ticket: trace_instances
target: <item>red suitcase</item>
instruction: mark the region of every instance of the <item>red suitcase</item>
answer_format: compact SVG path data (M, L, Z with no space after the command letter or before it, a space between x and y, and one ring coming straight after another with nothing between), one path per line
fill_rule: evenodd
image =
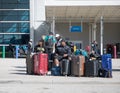
M41 75L46 75L48 71L48 55L44 53L37 53L39 54L35 54L34 57L34 74Z

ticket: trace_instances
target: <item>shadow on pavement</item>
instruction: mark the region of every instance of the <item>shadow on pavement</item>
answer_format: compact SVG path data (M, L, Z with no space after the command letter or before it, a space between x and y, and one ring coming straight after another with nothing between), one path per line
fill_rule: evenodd
M112 71L117 71L115 72L120 71L120 69L112 69Z
M12 66L15 68L26 68L26 66Z
M15 74L22 75L26 75L26 73L25 72L21 73L21 72L16 73L18 72L14 73L9 73L11 74Z
M14 70L12 71L22 72L26 72L26 70Z
M9 74L15 74L22 75L26 75L26 67L24 66L13 66L13 68L16 68L11 70L12 72Z

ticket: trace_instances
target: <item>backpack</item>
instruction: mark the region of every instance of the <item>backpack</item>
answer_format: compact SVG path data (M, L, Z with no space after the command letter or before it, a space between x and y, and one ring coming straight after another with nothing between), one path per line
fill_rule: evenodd
M74 47L74 43L72 42L67 41L66 43L70 48L73 47Z
M88 55L86 51L85 50L81 50L81 54L86 57L88 57Z
M58 66L54 66L51 70L51 75L56 76L61 76L61 70L60 66L56 67Z
M80 55L81 53L81 52L78 48L75 52L75 55Z
M46 46L52 48L54 44L53 41L53 37L50 38L48 35L46 42L45 43Z

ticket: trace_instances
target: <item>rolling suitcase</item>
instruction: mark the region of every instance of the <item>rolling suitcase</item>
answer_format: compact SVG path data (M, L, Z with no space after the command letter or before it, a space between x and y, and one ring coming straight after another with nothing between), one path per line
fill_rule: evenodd
M84 76L84 69L85 57L83 56L74 56L72 57L71 68L71 75L78 76Z
M67 59L63 59L60 64L61 66L61 72L63 76L67 76L70 75L70 61Z
M120 53L120 43L116 43L117 52L118 50Z
M27 54L26 59L26 70L27 74L34 74L34 67L33 56L31 54Z
M99 68L98 64L98 60L92 60L85 63L85 76L90 77L97 77L98 75L98 69L99 71L98 66Z
M115 56L114 55L114 45L110 44L107 44L107 54L111 54L111 57Z
M53 66L53 60L54 54L50 53L48 55L48 60L49 58L48 63L48 69L50 72Z
M41 75L46 75L48 71L48 55L44 53L37 53L39 54L35 54L34 57L34 74Z
M117 58L120 58L120 43L116 43L116 47L117 53Z
M102 55L102 70L103 70L105 74L104 73L103 77L112 77L112 65L111 54L106 54Z

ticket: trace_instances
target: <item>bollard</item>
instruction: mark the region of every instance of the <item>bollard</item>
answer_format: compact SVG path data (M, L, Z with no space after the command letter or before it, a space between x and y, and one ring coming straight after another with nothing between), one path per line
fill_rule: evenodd
M117 58L117 55L116 46L114 46L114 58Z
M2 51L2 58L5 58L5 46L3 46Z
M76 46L74 44L74 53L76 50Z
M16 45L16 60L18 57L19 45Z

